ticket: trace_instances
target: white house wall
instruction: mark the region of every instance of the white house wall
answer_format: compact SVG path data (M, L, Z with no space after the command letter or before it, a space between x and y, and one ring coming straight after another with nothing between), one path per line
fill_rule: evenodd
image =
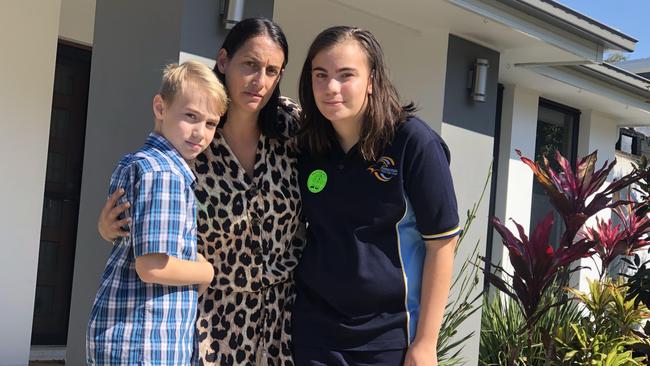
M0 198L5 208L0 211L0 221L3 254L0 258L0 329L0 365L27 365L29 354L39 247L41 220L49 135L50 120L59 17L60 0L43 1L37 0L3 0L0 23L5 31L0 33L0 46L4 54L0 61L0 110L3 114L0 138L0 165L3 171L0 181Z
M93 45L93 40L96 0L61 0L61 4L59 30L59 37L65 40L89 46Z

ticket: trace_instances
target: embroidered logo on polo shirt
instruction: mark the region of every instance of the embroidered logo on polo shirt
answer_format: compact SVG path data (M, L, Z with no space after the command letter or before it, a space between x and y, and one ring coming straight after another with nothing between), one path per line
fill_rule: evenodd
M307 182L307 187L311 193L317 193L321 192L324 188L327 182L327 176L326 172L320 169L312 171L308 177Z
M380 158L372 165L367 169L377 179L382 182L386 182L390 181L393 177L398 175L398 171L395 166L396 165L393 159L385 156Z

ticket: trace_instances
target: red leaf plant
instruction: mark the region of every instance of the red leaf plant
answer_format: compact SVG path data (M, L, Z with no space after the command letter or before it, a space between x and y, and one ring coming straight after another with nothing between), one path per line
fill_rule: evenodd
M554 220L552 211L546 215L536 226L530 238L526 236L523 227L513 220L518 232L518 238L500 220L493 218L492 223L501 236L509 252L509 258L514 270L512 275L508 274L512 281L511 284L496 274L487 272L488 281L504 293L514 299L520 306L526 318L530 321L538 312L543 293L553 282L560 269L564 268L577 259L589 256L593 243L586 240L581 240L575 243L570 247L560 247L556 249L549 243L549 239ZM504 269L498 266L494 266L499 272L507 273Z
M555 158L560 168L559 173L550 167L547 157L543 157L543 163L539 164L523 156L520 151L516 150L522 161L530 167L534 175L545 191L551 203L562 217L566 228L559 244L563 247L568 247L572 245L576 235L587 219L603 209L616 207L628 201L618 201L610 203L610 195L638 181L642 176L641 172L635 171L616 180L605 186L606 179L616 163L615 159L612 163L605 162L602 168L596 170L597 150L590 154L578 162L575 172L566 158L556 151ZM593 197L588 203L588 197Z
M614 225L611 219L604 220L599 218L597 220L597 225L586 229L584 233L585 239L593 244L594 252L602 260L602 267L599 274L601 278L606 274L609 266L617 257L622 255L629 256L639 249L644 247L650 244L648 236L650 233L650 218L647 216L641 217L634 215L634 209L632 205L627 205L627 212L621 207L614 209L614 213L618 216L621 224Z
M578 270L580 267L569 270L571 262L593 255L596 242L585 237L576 238L577 234L589 217L606 208L616 208L627 201L610 202L610 195L636 182L643 176L639 169L606 185L606 178L616 163L605 162L602 168L596 170L597 150L579 161L574 172L568 161L556 150L555 158L559 167L559 172L550 167L548 159L544 158L541 164L536 163L522 155L520 151L516 150L522 161L532 169L534 175L545 191L556 211L560 214L565 225L565 230L559 243L548 243L554 221L552 212L548 214L536 226L529 240L520 224L513 221L519 234L518 238L496 218L492 218L492 223L501 236L506 247L514 270L512 274L508 274L502 267L492 265L498 273L491 273L487 268L484 272L487 280L498 289L515 300L521 308L529 326L534 322L538 315L553 304L540 304L544 298L543 294L555 281L559 272L568 273ZM626 225L625 235L629 235L641 225L648 225L636 223L629 230ZM499 276L498 272L507 275L506 279ZM508 276L512 281L506 281Z

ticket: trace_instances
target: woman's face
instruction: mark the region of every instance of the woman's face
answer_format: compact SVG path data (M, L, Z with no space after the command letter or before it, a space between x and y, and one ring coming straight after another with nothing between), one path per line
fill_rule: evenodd
M267 36L259 36L248 39L233 55L228 55L224 49L220 49L217 59L218 70L226 76L226 86L231 103L228 110L238 109L243 112L258 113L267 103L279 81L283 70L284 54L281 47Z
M335 125L351 123L361 124L367 105L368 95L372 93L371 72L366 53L355 39L348 39L329 48L322 50L316 54L312 61L312 88L316 104L322 115Z

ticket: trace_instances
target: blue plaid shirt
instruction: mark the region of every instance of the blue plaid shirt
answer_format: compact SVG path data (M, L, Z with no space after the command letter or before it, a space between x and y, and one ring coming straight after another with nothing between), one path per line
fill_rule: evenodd
M127 199L132 205L130 212L132 219L130 237L121 239L116 242L106 265L91 313L87 331L87 363L93 365L191 365L193 354L196 310L198 297L197 286L169 286L145 283L141 281L135 270L135 257L151 253L163 253L183 260L196 260L197 245L195 200L193 191L194 176L189 167L172 145L160 135L151 133L142 148L134 154L127 155L120 161L111 178L109 193L121 187L125 189Z

